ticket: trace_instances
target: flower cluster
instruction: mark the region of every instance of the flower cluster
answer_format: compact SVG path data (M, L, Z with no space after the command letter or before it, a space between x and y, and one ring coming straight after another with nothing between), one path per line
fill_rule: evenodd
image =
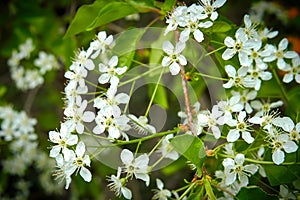
M44 80L43 76L48 72L59 67L58 61L56 59L54 55L41 51L38 54L38 58L36 58L30 63L23 62L23 60L30 61L31 55L35 48L32 39L28 38L25 43L19 46L19 51L14 50L11 57L7 63L9 65L11 72L11 78L15 81L17 88L24 91L29 89L33 89L42 84L43 84ZM31 66L35 66L34 68Z
M4 150L2 153L3 159L1 164L4 172L12 176L17 176L21 178L17 182L25 187L17 188L16 194L27 198L29 194L30 189L30 185L29 181L25 181L26 179L26 174L32 166L41 172L39 176L41 185L45 190L47 192L51 193L55 191L57 192L61 189L61 185L54 183L51 178L49 172L54 169L51 169L55 166L44 152L38 149L38 136L35 132L35 128L34 127L37 123L37 119L28 117L25 111L18 112L14 110L9 106L0 106L0 120L1 124L0 131L0 140L4 142L8 145L8 148L11 153L6 155ZM6 191L3 187L1 193Z
M60 131L49 131L49 138L53 145L50 151L50 157L55 158L58 168L56 172L57 177L66 181L66 190L69 186L73 175L79 173L85 181L90 182L93 176L88 169L91 165L91 159L99 155L106 146L98 147L102 150L94 155L89 155L89 145L83 141L90 136L105 141L108 147L122 147L119 158L122 163L118 165L116 174L108 176L108 188L118 196L122 196L128 199L132 199L133 195L128 183L132 179L145 182L147 188L153 178L150 173L163 159L178 160L180 151L187 160L192 161L193 170L197 170L193 179L187 186L173 192L164 188L164 182L156 178L157 189L155 189L153 199L167 199L173 197L183 199L190 193L189 199L199 191L199 196L204 195L204 188L209 199L216 199L210 186L215 186L215 190L221 190L217 194L225 193L223 198L229 199L238 194L242 188L249 186L252 175L266 177L268 172L264 165L286 165L298 148L300 136L300 123L295 123L293 118L280 113L278 108L288 102L285 92L281 87L281 94L286 100L266 100L259 97L261 90L265 85L264 81L273 79L281 85L280 74L284 83L289 83L294 80L300 84L300 59L298 54L288 49L288 41L285 37L277 43L270 42L278 35L278 31L271 31L263 25L255 23L249 15L244 15L244 25L234 30L234 36L230 35L220 34L221 40L214 43L222 45L219 49L214 45L209 47L215 49L199 59L216 52L228 78L222 78L204 74L206 77L221 80L226 80L222 89L227 91L227 96L220 100L209 109L200 109L200 102L190 106L187 83L188 75L194 73L194 69L185 73L184 66L188 66L188 52L184 51L189 44L188 39L196 40L198 44L205 40L204 34L215 34L206 30L213 26L218 16L217 9L223 5L226 0L201 0L199 5L179 6L173 9L166 21L168 25L163 38L171 31L175 36L175 44L162 38L162 50L167 54L162 57L161 64L157 69L161 70L159 78L147 109L144 115L138 116L129 113L128 109L131 95L135 88L135 81L151 73L146 72L136 77L122 82L123 77L131 66L124 66L122 59L116 52L114 48L118 41L103 31L98 33L95 40L91 42L86 50L80 50L64 77L68 80L65 89L65 121L61 123ZM182 124L172 130L157 133L156 128L148 123L148 113L155 97L158 86L164 74L164 67L168 67L172 75L181 75L186 111L179 111L178 116L182 118ZM205 140L212 149L206 148L206 157L215 156L216 168L215 172L216 182L211 181L212 177L205 169L201 155L202 144ZM176 144L181 132L185 136L193 136L193 142L188 144ZM159 140L154 141L154 147L148 152L138 153L148 148L142 148L144 142L154 138ZM191 148L193 153L182 151L185 145L196 145ZM123 91L122 85L130 84L130 94ZM132 139L131 130L144 138ZM288 195L286 191L281 187L282 195ZM183 191L182 196L178 197L177 191ZM133 144L137 144L135 151L131 150ZM159 155L158 159L154 160L155 155ZM211 145L212 140L216 145ZM220 163L220 157L224 158ZM227 48L220 53L223 48Z
M148 119L144 116L137 117L131 114L127 114L122 111L121 104L128 104L130 98L127 93L117 93L120 77L127 71L127 66L119 66L119 57L113 54L111 50L115 44L112 35L108 35L103 31L98 33L95 40L91 42L87 50L80 50L77 54L69 70L65 72L65 76L68 80L65 90L65 108L64 112L65 120L62 124L59 131L49 131L49 140L54 144L50 152L50 157L55 158L57 163L58 168L55 175L62 180L66 179L66 190L71 182L71 175L78 172L86 182L90 182L92 178L91 172L85 167L90 167L90 158L86 151L86 146L84 142L80 140L78 136L88 134L102 135L110 141L121 139L128 141L129 137L126 131L133 129L139 133L155 133L156 131L154 127L148 124ZM95 79L98 83L93 83L87 80L88 76L97 75ZM140 173L135 173L128 168L127 173L134 174L136 178L141 178ZM125 192L124 197L129 196L128 189L121 189ZM91 100L87 98L90 93L95 97ZM111 178L117 180L118 175ZM124 163L129 165L129 161ZM130 159L125 156L124 159Z

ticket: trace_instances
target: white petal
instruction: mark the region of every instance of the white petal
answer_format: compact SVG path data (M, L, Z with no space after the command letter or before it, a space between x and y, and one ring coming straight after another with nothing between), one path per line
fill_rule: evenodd
M196 41L200 43L201 42L204 40L204 36L202 32L198 29L196 29L193 34Z
M212 7L217 8L218 8L224 5L226 1L227 0L215 0L217 1L213 2Z
M284 83L290 83L294 78L293 74L292 73L288 73L284 75L283 80Z
M164 56L162 60L162 66L165 67L170 65L172 60L170 57L166 56Z
M89 70L93 70L95 67L95 65L92 60L88 59L84 64L86 64L84 66Z
M235 158L235 162L240 165L243 165L245 159L245 155L240 153L238 154L237 154Z
M288 51L284 53L284 57L290 59L297 57L299 55L294 51Z
M82 167L79 173L80 173L81 176L86 182L90 182L92 178L92 174L91 173L87 168L83 167Z
M214 136L216 139L219 139L221 135L220 129L216 126L212 126L211 128Z
M249 132L245 131L243 131L242 134L242 138L249 144L251 144L254 140L254 139Z
M228 76L234 78L236 75L236 69L231 65L226 65L225 68L226 73L227 71Z
M258 169L258 166L257 166L253 164L251 164L244 166L244 169L243 170L252 174L255 174Z
M102 75L98 78L98 82L101 84L109 83L108 82L111 76L107 73L104 74L100 74Z
M180 64L183 66L187 65L187 61L185 57L183 55L179 55L177 58Z
M187 28L183 30L180 35L179 40L180 42L185 43L189 38L190 33L190 29L188 28Z
M100 134L104 132L105 131L105 127L101 125L97 125L96 128L95 126L92 132L96 134Z
M83 157L83 156L85 152L85 146L84 142L81 141L77 144L76 149L76 155L79 157Z
M108 65L112 68L116 66L117 66L118 62L118 57L116 56L114 56L109 60Z
M181 53L184 49L186 45L184 42L179 42L177 43L176 44L176 45L174 53L177 54Z
M228 186L235 182L236 178L236 173L234 172L230 173L227 173L226 175L225 184Z
M227 136L227 141L230 142L235 142L240 136L240 134L238 130L234 129L235 130L230 130Z
M288 40L285 38L283 38L280 42L278 46L279 50L285 50L287 48L288 44Z
M149 186L150 180L150 179L149 175L142 173L135 173L135 177L138 179L142 179L141 180L145 181L146 186Z
M88 111L87 111L83 113L82 120L85 122L91 122L95 119L95 115L94 112Z
M232 58L236 53L237 52L233 49L228 48L223 52L222 57L224 60L228 60Z
M177 75L180 71L180 67L178 63L174 62L169 66L170 71L172 75Z
M61 149L62 148L58 145L55 146L54 145L50 151L50 155L49 156L53 158L57 157L59 154Z
M121 187L121 191L123 195L126 199L132 199L132 195L131 190L125 187Z
M121 75L125 73L127 69L127 66L123 66L125 67L119 67L115 69L116 74Z
M298 146L295 142L288 140L287 142L283 144L283 149L284 147L285 152L290 153L297 151L298 147Z
M284 152L279 149L278 149L274 151L272 155L272 159L274 163L278 165L282 163L284 160L285 155Z
M128 165L132 163L133 159L134 159L133 154L130 150L126 149L122 150L122 151L120 156L122 161L125 165Z
M215 10L211 15L210 18L212 21L216 20L218 16L218 14Z
M163 182L161 180L157 178L156 181L156 182L158 189L162 190L164 186Z
M124 93L121 93L117 95L116 94L115 101L121 104L125 104L128 103L130 98L129 95L128 95Z
M228 47L229 47L233 48L235 45L235 41L232 39L234 38L232 38L228 36L227 36L224 41L224 44Z
M164 42L162 47L164 52L165 52L169 55L171 55L173 52L174 48L173 44L169 41L166 41Z

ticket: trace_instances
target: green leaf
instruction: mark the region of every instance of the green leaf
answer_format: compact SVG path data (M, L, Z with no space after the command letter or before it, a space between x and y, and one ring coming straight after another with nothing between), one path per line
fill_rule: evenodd
M160 105L161 106L166 109L168 108L168 98L167 98L168 96L166 90L166 88L160 85L159 84L155 95L154 100L155 103ZM154 90L155 86L154 84L150 84L148 85L149 91L149 96L151 97Z
M218 21L214 22L214 24L212 28L212 32L220 33L225 32L227 32L232 29L232 26L228 23L224 21Z
M97 0L99 1L96 1L92 4L88 5L84 5L79 8L75 16L67 30L67 31L64 37L68 37L79 33L85 31L89 24L94 21L98 14L107 3L107 2L103 0L101 1Z
M115 45L112 50L114 54L118 56L119 58L119 66L130 66L134 57L135 53L137 49L137 45L145 31L145 29L133 29L123 32L116 36L117 37L115 40Z
M185 135L180 135L175 137L171 140L171 144L177 152L178 152L183 155L186 159L190 161L197 167L199 173L203 172L202 171L202 167L204 160L206 157L206 153L203 142L197 137L192 135L184 134Z
M261 188L257 187L252 187L250 188L242 188L238 194L237 195L237 199L246 200L260 199L269 200L274 200L278 199L278 197L271 195L265 193Z
M86 28L87 31L89 31L95 28L108 23L122 18L131 14L137 13L140 12L136 8L129 4L124 2L109 2L111 3L106 3L106 5L101 9L96 17Z
M298 178L296 177L299 176L299 172L297 175L297 171L300 172L300 166L281 166L269 165L265 165L263 166L271 186L274 186L287 183L290 183Z
M204 184L206 192L206 193L208 196L210 200L216 200L216 198L213 191L210 183L208 179L206 178L204 178Z
M155 2L155 6L156 6L161 9L161 10L165 12L169 12L175 5L176 4L176 0L165 0L163 4L160 2Z
M5 86L1 85L0 86L0 97L1 97L6 93L7 89Z

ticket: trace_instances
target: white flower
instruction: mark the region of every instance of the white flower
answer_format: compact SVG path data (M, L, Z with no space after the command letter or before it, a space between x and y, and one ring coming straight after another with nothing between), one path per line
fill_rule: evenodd
M210 128L215 138L218 139L221 137L221 132L218 126L223 124L219 119L223 113L224 112L219 111L219 107L216 105L214 105L211 112L202 113L198 114L197 118L198 120L198 125L203 127L208 126L209 130Z
M300 83L300 57L298 56L292 59L292 66L291 66L288 64L287 64L285 69L282 70L288 72L284 75L283 79L283 82L288 83L289 83L295 79L295 80L299 85Z
M245 78L246 76L248 71L248 67L242 67L238 69L238 71L231 65L226 65L225 68L225 70L229 77L230 78L228 82L224 84L223 83L223 87L227 89L233 87L231 86L240 87L247 86L249 85L245 82Z
M297 196L292 192L290 192L289 188L285 185L280 185L280 191L279 193L280 197L283 197L278 199L282 200L296 200L297 198Z
M106 50L106 48L112 46L113 42L113 36L111 35L107 36L106 32L104 31L102 31L97 34L97 39L94 41L90 43L90 47L89 47L88 51L95 51L91 56L92 59L95 59L100 53L104 53Z
M122 169L119 167L118 166L117 176L113 175L111 175L108 179L109 182L112 182L107 185L111 191L114 191L116 196L120 196L121 194L127 199L131 199L132 197L132 195L131 190L124 186L126 182L126 179L124 178L120 178L121 173Z
M279 165L284 162L284 160L285 156L284 151L287 153L291 153L297 151L298 147L295 142L294 142L289 139L289 135L284 133L278 133L276 132L272 138L268 141L271 145L273 150L272 159L275 164Z
M230 142L234 142L240 137L240 133L242 133L242 138L249 144L251 144L254 140L254 139L251 135L250 131L248 128L249 126L245 120L246 116L246 112L245 111L241 111L238 116L238 120L236 124L236 128L234 129L231 128L228 133L227 137L227 141Z
M84 155L85 153L85 144L81 141L77 144L75 152L74 154L74 151L71 151L71 152L69 160L66 161L71 163L65 171L67 176L71 176L76 170L76 174L79 170L79 173L83 179L87 182L90 182L92 178L92 174L91 173L85 166L91 167L90 166L90 159L88 155Z
M180 65L184 67L187 63L187 61L185 57L181 54L180 53L184 50L185 46L185 43L180 42L176 43L175 49L171 42L167 41L166 40L163 44L163 51L169 56L164 56L162 62L162 66L165 67L169 66L170 71L172 75L176 75L179 73L180 69Z
M245 158L244 154L237 154L234 160L230 158L226 158L222 163L224 167L225 173L225 178L226 176L225 183L226 185L230 185L237 181L237 176L241 186L247 186L249 182L248 180L248 176L255 174L255 173L258 169L258 167L256 165L252 164L247 165L243 166L243 165Z
M170 144L169 139L174 137L174 135L172 134L168 135L163 139L163 140L159 148L158 147L158 152L162 154L162 157L166 158L170 158L172 160L177 160L179 158L179 154L175 151L172 145Z
M224 43L228 48L223 52L222 57L224 60L228 60L232 58L237 52L238 54L239 61L242 66L249 66L251 61L250 61L248 57L248 53L247 53L250 49L255 47L256 46L258 41L254 39L247 39L247 37L241 28L236 31L235 36L236 40L235 40L229 36L226 37L224 41Z
M212 21L216 20L218 16L218 13L216 11L217 8L219 8L225 4L226 0L218 0L214 1L208 0L201 0L200 4L202 5L204 9L204 13L208 15Z
M267 101L268 102L262 102L258 100L255 100L250 103L252 108L253 108L258 111L255 115L256 116L262 116L265 114L263 113L267 113L273 109L279 107L283 105L283 101L279 100L280 101L273 102L271 103Z
M65 110L65 114L73 123L77 132L77 133L82 134L84 131L84 126L83 122L92 122L95 118L95 114L91 111L85 111L85 110L87 106L87 100L82 100L84 101L77 103L79 104L77 108L77 106L72 110Z
M295 125L291 118L287 117L278 117L273 120L273 125L274 125L281 128L289 134L289 138L290 140L294 140L297 143L300 138L300 122Z
M29 58L31 53L34 49L35 47L33 46L33 42L31 38L28 38L25 43L24 43L19 46L19 51L20 49L19 55L21 59L25 58Z
M101 84L110 83L113 85L118 85L119 81L118 75L121 75L125 73L127 69L127 66L121 67L116 67L118 64L118 58L117 56L113 56L108 62L107 64L100 63L99 66L99 71L102 73L98 79L98 82Z
M259 37L258 36L258 34L256 30L256 25L254 24L252 24L252 22L249 16L250 15L245 14L247 15L244 15L244 20L245 28L242 28L243 32L244 32L248 39L255 38Z
M227 124L230 126L231 126L236 123L235 122L232 117L232 113L237 112L238 112L242 111L243 107L243 105L239 102L239 98L238 96L234 96L229 99L230 100L225 101L221 101L217 104L219 109L222 113L223 114L219 119L219 121L218 121L220 125Z
M126 104L129 102L130 96L125 93L120 93L116 95L117 91L117 88L115 87L110 87L107 91L105 95L106 95L106 99L102 96L95 98L94 103L94 107L98 108L99 109L108 109L110 106L113 112L112 115L116 117L121 115L121 110L119 107L120 104Z
M62 155L60 153L59 155L55 157L56 162L57 166L55 167L59 168L54 172L53 176L55 176L55 179L59 179L60 182L64 180L66 181L65 189L68 189L70 184L72 180L70 175L66 173L66 171L70 165L70 163L65 161Z
M254 89L258 91L259 90L261 86L262 80L265 81L272 79L272 73L268 71L266 71L260 68L256 67L253 67L252 65L248 68L248 72L249 74L245 79L246 82L249 83L251 82ZM248 86L250 86L249 84Z
M212 26L214 24L210 21L202 22L198 23L197 21L192 21L190 20L188 25L180 34L179 41L183 43L187 41L189 39L190 33L193 33L193 35L196 41L200 43L201 42L204 40L204 36L200 28L208 28Z
M155 189L153 190L155 194L154 195L152 198L153 199L163 200L167 200L169 196L170 198L171 196L171 192L169 190L165 189L163 189L164 185L162 181L161 180L157 178L156 180L156 184L158 189Z
M269 30L266 26L264 29L258 31L258 36L260 40L272 39L273 38L277 36L279 32L277 31L273 31Z
M285 38L283 38L280 42L278 46L278 49L275 49L277 48L273 46L273 51L271 55L264 58L263 61L266 62L271 62L277 60L277 65L279 69L283 70L285 69L287 64L284 59L291 59L297 57L298 55L297 53L293 51L289 51L287 50L288 44L288 40Z
M128 177L134 175L136 179L140 179L144 181L145 181L146 186L148 186L150 182L150 178L148 174L148 168L149 158L147 154L140 155L139 157L135 158L134 158L133 154L130 150L126 149L122 150L120 157L125 166L124 167L124 172L126 172Z
M34 65L38 66L40 69L41 74L45 74L46 72L51 70L53 69L57 69L59 66L57 61L53 54L47 54L46 52L42 51L39 52L39 56L38 58L34 60Z
M138 130L138 133L141 134L145 134L149 133L153 134L157 132L156 131L155 127L149 124L148 125L148 121L147 117L143 116L140 116L138 119L135 115L129 114L128 116L130 119L132 123L130 124L132 125L134 129Z
M243 89L241 93L240 92L232 91L231 92L233 96L239 96L240 98L239 104L240 102L244 107L245 110L248 114L253 112L252 106L251 106L249 101L253 100L255 99L257 95L257 91L253 90L247 90Z
M61 150L64 155L64 157L69 157L70 155L70 149L69 151L68 147L74 145L78 143L78 139L77 135L74 135L70 133L74 130L68 120L67 122L61 124L61 127L59 132L54 131L50 131L49 133L49 137L50 141L57 144L58 145L52 146L52 148L50 151L50 157L57 157L59 154Z
M108 138L114 139L118 139L122 136L125 140L129 140L127 134L123 131L127 131L131 128L128 124L129 120L129 118L124 115L118 116L113 116L113 112L110 106L105 109L101 109L97 114L95 121L97 125L93 128L93 133L98 134L104 133L105 129L108 133Z
M89 58L90 56L90 52L84 51L85 50L80 50L77 54L75 59L71 66L70 65L70 70L74 70L75 68L79 66L79 67L83 67L87 69L88 70L93 70L95 67L95 65L93 61Z

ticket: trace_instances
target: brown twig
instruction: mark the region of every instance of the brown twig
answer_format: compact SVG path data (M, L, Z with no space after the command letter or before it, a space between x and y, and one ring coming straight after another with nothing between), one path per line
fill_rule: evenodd
M189 128L192 132L193 135L196 135L196 133L194 129L193 128L192 112L191 111L190 101L188 91L187 82L185 74L185 71L183 66L179 64L180 66L180 72L182 83L183 90L185 103L187 119L188 119L188 124ZM178 30L175 30L175 41L178 42L179 40L179 35Z

